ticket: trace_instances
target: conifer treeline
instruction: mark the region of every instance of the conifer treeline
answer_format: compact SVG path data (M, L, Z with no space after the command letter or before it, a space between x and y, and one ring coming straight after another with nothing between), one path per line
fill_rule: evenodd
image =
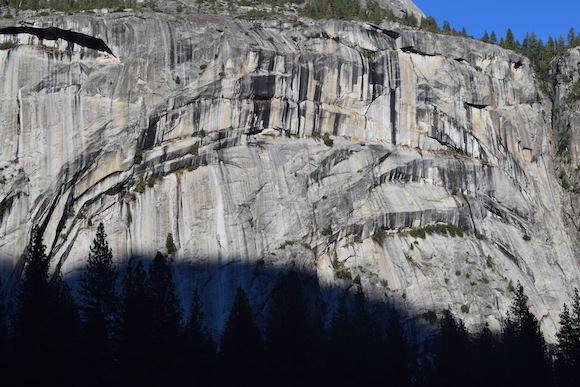
M26 256L23 279L20 285L10 323L6 321L4 303L0 296L0 376L3 385L26 386L51 385L134 386L186 385L219 386L244 385L271 386L323 385L422 386L490 386L538 385L547 386L577 386L580 379L580 296L576 290L571 307L564 305L557 345L553 351L548 350L536 318L529 310L527 296L519 283L500 335L495 335L486 327L476 334L469 334L462 321L446 312L439 322L439 334L420 355L416 347L411 347L398 311L393 307L369 305L359 284L354 297L339 306L329 326L325 328L320 314L309 309L308 295L303 293L305 278L295 271L279 275L270 296L263 331L259 328L244 289L238 288L229 316L218 343L214 342L204 323L203 302L196 289L187 317L181 308L167 259L159 252L146 269L142 261L129 263L123 277L121 293L116 290L116 271L106 239L104 225L100 224L90 250L86 272L81 277L78 301L74 300L70 289L58 274L48 277L49 262L39 227L34 228Z

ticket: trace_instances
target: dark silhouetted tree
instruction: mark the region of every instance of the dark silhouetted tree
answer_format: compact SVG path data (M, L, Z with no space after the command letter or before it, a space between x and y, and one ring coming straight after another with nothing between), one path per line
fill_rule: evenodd
M183 313L177 296L171 268L162 254L158 252L149 268L149 282L151 294L151 312L152 330L150 334L150 340L153 348L155 371L158 371L153 380L160 384L170 382L172 377L177 371L178 359L183 350L182 321Z
M563 311L560 315L560 329L557 334L558 342L557 341L555 370L559 386L575 386L578 384L573 382L573 371L577 344L575 343L576 338L573 321L567 306L568 305L564 304Z
M510 385L548 385L550 376L546 353L546 345L537 320L528 308L528 298L524 291L523 286L518 283L513 303L509 310L502 334L503 338L502 353L504 357L503 379Z
M237 384L242 385L255 384L260 384L259 379L264 370L258 366L263 363L263 346L260 332L256 324L254 316L245 292L240 285L237 291L229 316L223 331L220 346L221 369L228 371L221 374L225 385L232 385Z
M377 370L383 368L386 362L384 355L384 348L382 340L382 333L379 328L379 324L377 319L372 310L369 310L369 303L361 285L359 284L353 299L351 314L351 318L354 328L354 338L359 348L365 348L365 350L358 352L356 358L352 359L354 369L359 370L359 380L362 385L376 385L382 382L383 376Z
M497 384L500 376L498 369L500 366L498 359L500 357L499 350L499 343L497 338L492 333L488 326L486 324L479 333L475 337L473 341L473 377L472 381L474 386L486 387L495 384Z
M52 277L49 283L49 296L48 300L50 340L50 355L46 360L49 369L52 370L51 376L53 383L57 383L61 386L78 386L79 375L78 370L78 353L80 349L79 341L80 337L80 320L77 306L73 297L71 289L68 284L64 281L60 272L56 272ZM68 369L66 373L56 373L53 371L60 368L66 363Z
M266 333L267 356L270 363L268 367L272 378L276 375L286 375L285 379L278 382L282 385L300 385L314 380L315 374L320 367L317 361L316 351L321 347L316 345L316 341L319 337L309 315L307 303L303 295L300 279L296 271L292 270L288 273L279 275L271 294L271 304L269 310L269 316Z
M82 358L81 371L90 383L100 384L109 383L112 377L113 341L116 328L115 323L117 319L118 298L116 292L116 281L117 275L112 256L112 252L108 245L103 223L100 223L97 229L97 233L90 250L86 271L81 275L79 292L80 298L80 308L83 325L82 338Z
M24 277L19 288L16 310L13 321L13 346L16 366L15 373L15 378L20 380L25 385L39 385L46 382L46 377L50 371L46 360L51 354L50 340L49 293L49 284L48 277L49 259L45 252L45 246L42 241L43 236L39 227L35 226L32 231L31 240L25 255Z
M119 348L120 371L122 383L139 385L150 383L151 371L149 367L143 367L144 363L149 365L152 361L152 349L150 338L152 327L152 321L151 292L148 281L147 274L141 261L139 261L133 270L133 264L130 260L123 279L118 344Z
M187 346L185 353L187 363L189 370L186 375L186 379L199 381L199 385L211 385L214 378L213 372L215 367L215 345L204 323L204 314L202 308L201 300L198 289L196 288L193 295L188 318L185 328L185 334Z
M557 334L558 341L556 348L556 356L555 369L558 386L577 386L580 381L580 297L576 288L575 290L571 312L565 303L564 308L560 316L560 328Z
M348 310L342 301L332 318L330 330L328 334L328 363L326 373L331 385L355 385L358 381L358 372L349 372L345 370L355 369L351 365L351 359L350 354L355 353L359 345L356 341L354 327Z
M412 381L411 370L415 368L412 363L412 359L407 338L399 314L396 309L392 307L389 314L385 340L386 350L386 362L387 374L390 375L389 379L390 385L400 387L407 387L412 385Z
M470 358L471 356L471 343L466 328L461 320L456 320L449 311L441 319L441 333L437 345L434 364L435 367L436 385L441 386L464 386L466 382L472 379Z

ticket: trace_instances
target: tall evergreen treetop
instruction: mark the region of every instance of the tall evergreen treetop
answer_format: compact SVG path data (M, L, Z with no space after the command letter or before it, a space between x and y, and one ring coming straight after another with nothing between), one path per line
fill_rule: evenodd
M505 39L504 38L500 44L501 46L507 49L514 50L518 49L519 45L519 42L515 40L515 36L510 28L508 28L506 32Z
M151 314L151 297L147 274L140 260L134 269L130 260L123 281L123 288L121 300L118 348L121 381L125 384L145 385L151 381L151 368L143 369L143 364L152 363L151 329L152 323Z
M162 254L159 251L149 267L149 284L151 293L153 320L160 328L160 332L170 329L177 331L181 323L183 315L179 299L177 296L172 274L171 268Z
M386 334L387 363L386 365L389 375L391 375L392 384L396 386L404 387L412 385L411 369L412 359L406 335L398 312L395 307L391 307L388 318L388 324Z
M233 305L223 331L220 346L220 352L225 356L239 357L239 359L243 359L256 358L262 351L262 345L261 334L256 324L252 309L250 305L246 293L240 285L237 290Z
M208 349L213 349L214 345L210 335L204 322L204 314L202 310L201 298L198 289L196 288L193 295L186 326L188 339L193 351L198 353Z
M198 289L196 288L193 295L186 327L186 337L187 347L185 353L185 361L189 364L194 364L196 367L189 367L188 371L190 376L190 381L194 378L199 381L199 385L210 385L216 380L213 375L215 359L215 344L204 323L204 314L202 310L201 298Z
M571 311L565 303L563 311L560 315L560 329L557 334L558 341L556 348L556 355L555 370L559 386L577 386L580 381L580 297L576 288L575 290Z
M81 276L79 293L80 297L80 309L84 325L82 335L82 345L84 349L81 361L81 371L90 383L97 385L104 385L112 383L113 339L115 335L118 303L115 284L117 276L116 270L112 258L112 252L108 245L103 223L99 223L96 236L91 247L86 270Z
M15 315L13 322L13 334L15 363L19 369L14 371L21 374L23 384L33 385L45 380L48 369L46 358L50 353L51 345L50 335L49 298L49 284L48 277L49 259L45 253L45 246L42 241L42 233L39 227L35 226L32 231L30 243L25 256L24 278L20 284ZM28 369L20 365L26 363L34 365Z
M156 256L149 266L149 283L151 298L151 317L152 327L149 340L153 350L153 361L156 365L153 381L159 385L166 383L171 385L176 383L175 379L166 379L170 376L175 377L177 373L179 354L183 350L182 321L183 313L177 296L171 268L162 254L158 252Z
M49 284L48 279L49 259L45 252L45 246L42 240L42 233L37 225L32 230L30 245L27 250L25 258L24 277L20 285L14 326L16 339L27 337L34 342L40 340L43 335L42 330L46 328L48 308L48 302ZM38 338L31 337L34 333L38 334Z
M86 271L82 274L79 293L81 301L81 310L85 320L93 313L103 314L107 319L111 319L115 315L117 304L117 300L115 284L117 277L115 264L113 263L112 250L109 248L103 223L101 222L98 227L96 236L91 246Z
M44 245L42 240L43 236L38 226L34 226L31 237L31 243L26 253L24 273L25 277L20 290L28 296L45 298L47 294L48 284L48 279L49 259L46 254L45 251L46 246Z
M537 319L529 309L527 296L524 292L523 286L518 282L515 292L515 296L504 326L503 335L503 352L506 362L505 374L507 379L514 383L522 385L547 385L550 376L546 353L546 344Z
M441 319L441 334L436 352L435 365L436 379L439 385L462 386L472 378L472 367L470 362L471 354L471 343L468 333L462 320L456 320L449 311ZM450 379L448 375L455 375Z

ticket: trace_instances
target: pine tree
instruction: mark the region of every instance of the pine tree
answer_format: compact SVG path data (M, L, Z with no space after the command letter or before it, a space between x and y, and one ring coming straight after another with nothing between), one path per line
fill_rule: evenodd
M24 385L39 385L45 381L49 369L45 360L50 356L50 351L49 286L48 277L49 259L45 252L45 246L42 241L43 235L39 227L35 226L32 231L31 240L25 255L24 278L19 287L16 310L13 322L13 331L15 363L18 368L14 371L16 379L21 379ZM33 367L25 367L25 364L33 364Z
M473 343L474 350L473 351L473 383L475 387L486 387L498 383L500 376L498 369L500 365L498 361L499 355L499 346L498 339L494 336L489 328L486 324L481 331L476 336Z
M495 32L496 31L492 31L490 35L490 43L498 44L497 43L497 36Z
M412 386L411 369L411 355L407 339L399 314L393 306L389 313L386 335L386 346L387 350L386 355L386 360L387 374L392 376L390 377L391 385L401 387Z
M190 368L190 372L186 375L186 379L191 380L199 380L199 385L211 385L213 377L212 372L215 366L215 345L204 323L204 315L201 300L198 289L196 288L193 295L186 327L186 339L187 345L186 356L187 364L195 366Z
M557 54L560 54L564 52L567 48L566 44L565 39L562 34L556 40L556 50Z
M99 223L96 236L91 247L86 270L81 276L79 293L80 297L80 310L83 323L82 342L83 348L82 371L85 377L93 383L100 384L110 382L112 374L113 343L118 302L115 286L117 275L112 256L112 252L108 245L103 223Z
M52 373L51 377L54 377L53 382L48 384L57 384L60 386L74 386L78 385L78 352L80 348L80 320L77 306L73 297L71 289L68 284L64 281L60 272L56 272L49 282L49 296L48 300L50 340L50 356L46 360L48 368L51 370L59 369L65 363L69 369L66 373L60 374Z
M559 386L577 386L580 381L580 297L576 288L575 290L572 302L572 310L568 310L568 305L564 304L564 309L560 316L560 329L557 334L558 340L556 348L556 357L555 370Z
M447 34L450 34L452 31L449 21L446 20L443 22L442 31L443 32Z
M259 377L261 369L255 370L256 366L262 363L262 343L261 334L256 324L252 309L249 304L246 294L242 287L239 286L229 316L223 331L220 346L221 369L228 370L228 372L223 374L223 385L234 385L261 384L255 380Z
M508 384L531 385L548 385L550 377L546 354L546 345L537 320L528 308L528 298L525 294L522 284L518 283L515 292L515 297L504 325L503 335L503 348L502 352L505 358L504 378Z
M546 51L547 55L549 58L553 58L556 54L556 42L550 34L546 46Z
M576 349L574 359L574 364L572 370L573 376L573 380L576 382L580 381L580 296L578 290L579 289L575 289L574 294L572 301L572 312L571 314L573 323L574 335L574 341L576 345Z
M358 372L344 372L344 370L351 369L351 360L349 355L356 351L358 347L355 337L355 332L349 312L342 301L332 318L331 327L328 336L328 368L327 373L330 381L329 385L355 385L358 381ZM336 372L340 369L342 372Z
M471 352L471 343L466 328L461 320L456 320L449 311L441 319L441 334L438 343L435 360L435 366L436 384L442 386L462 386L466 385L468 381L472 380L472 367L470 362Z
M484 34L481 39L482 41L488 43L490 42L490 38L488 32L486 31L485 30Z
M577 44L577 39L578 41L575 31L576 30L572 27L571 27L568 33L567 38L567 42L569 47L575 47Z
M440 30L438 24L435 18L431 16L427 16L421 20L421 28L427 31L436 33L441 31Z
M573 374L574 365L576 358L576 353L578 350L578 346L576 334L574 327L574 322L566 304L564 304L563 312L560 315L560 329L557 334L558 340L556 350L556 361L555 368L559 386L575 386L578 384L574 381Z
M318 368L315 355L316 348L314 344L317 337L308 312L307 304L303 296L300 280L296 271L292 270L287 274L280 274L272 291L271 296L272 302L269 309L269 316L266 334L267 353L270 364L269 369L274 377L281 374L288 376L281 384L294 385L303 384L312 379Z
M512 50L517 50L519 46L519 44L515 39L514 35L511 29L509 27L506 32L506 34L505 38L500 45L504 48Z
M369 304L361 285L359 284L353 300L351 319L354 327L354 339L360 348L365 348L365 351L360 353L353 361L354 367L360 371L360 383L364 385L375 385L380 384L383 376L376 371L381 369L387 361L384 357L384 347L381 341L382 335L379 328L379 324L375 316L369 308Z
M119 333L119 353L121 377L122 382L126 384L148 384L151 380L151 373L149 368L143 368L143 364L148 364L152 362L152 353L150 339L152 320L151 293L147 276L143 264L140 260L134 270L131 260L127 266L123 282L123 288L121 300L121 311Z
M176 291L171 269L164 256L159 251L149 267L149 281L151 293L151 313L152 329L150 339L153 350L157 373L153 379L159 383L167 383L170 377L177 371L173 368L177 365L177 360L183 350L182 345L182 322L183 314Z

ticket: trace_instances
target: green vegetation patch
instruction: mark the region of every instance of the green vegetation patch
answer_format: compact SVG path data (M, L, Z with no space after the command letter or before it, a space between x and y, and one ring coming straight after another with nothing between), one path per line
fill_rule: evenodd
M4 43L0 43L0 50L7 50L11 49L16 45L12 42L2 42Z
M436 233L445 236L455 237L456 236L463 237L466 232L457 226L449 223L448 224L444 224L440 224L430 225L420 228L411 228L410 235L415 238L420 238L425 239L427 234L431 234Z

